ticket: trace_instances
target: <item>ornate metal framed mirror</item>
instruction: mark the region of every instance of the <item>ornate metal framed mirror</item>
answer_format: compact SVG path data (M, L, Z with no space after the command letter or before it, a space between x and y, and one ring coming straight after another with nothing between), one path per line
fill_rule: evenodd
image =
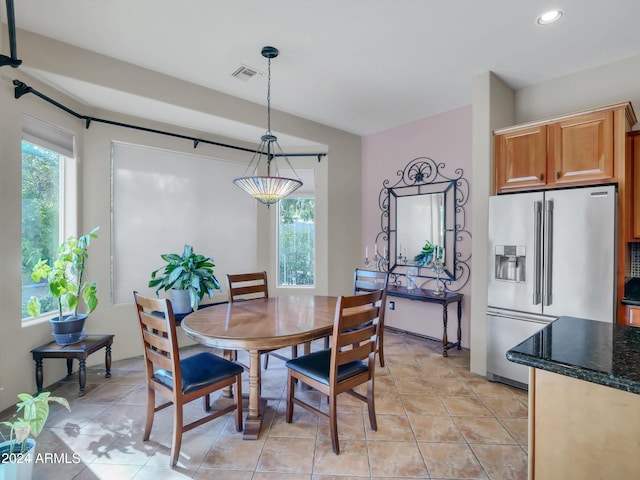
M419 280L417 286L439 289L441 284L448 290L457 291L467 283L470 275L469 262L471 255L461 251L459 247L462 239L470 234L466 229L466 213L465 208L469 195L469 183L463 176L463 169L456 169L452 178L444 174L445 164L436 162L429 157L418 157L409 162L404 169L397 172L399 179L392 185L390 180L384 180L379 196L379 203L381 210L381 230L377 236L373 260L377 269L389 272L391 282L397 284L407 284L407 275L416 276ZM379 242L383 245L381 256Z

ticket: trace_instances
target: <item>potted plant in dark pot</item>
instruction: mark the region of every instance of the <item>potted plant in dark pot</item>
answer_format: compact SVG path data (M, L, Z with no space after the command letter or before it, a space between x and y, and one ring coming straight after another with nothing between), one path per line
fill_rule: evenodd
M84 324L89 314L94 311L98 303L97 294L97 287L95 282L83 281L83 276L89 248L92 239L97 238L97 232L100 227L96 227L90 233L83 235L77 239L71 236L59 246L57 259L53 262L53 266L49 265L46 260L40 260L33 266L32 278L36 283L46 278L51 295L57 299L58 309L58 316L50 319L54 338L59 345L69 345L80 341L84 333ZM27 312L34 317L38 317L41 312L40 300L32 295L27 305ZM86 308L86 313L80 315L77 310L81 299L85 302Z
M31 480L35 455L36 440L29 436L37 437L42 430L48 418L49 412L49 402L57 402L70 410L69 404L65 398L50 396L50 392L41 392L35 397L29 394L24 393L17 395L20 400L16 405L18 413L22 411L22 416L11 422L0 422L10 428L9 440L0 443L0 478L15 480Z
M211 298L216 290L221 290L219 282L215 276L213 269L215 265L212 258L193 253L193 247L185 244L183 254L162 254L161 258L168 264L152 272L149 287L156 287L156 296L161 290L170 291L173 311L178 314L188 313L192 310L197 310L199 303L206 293Z

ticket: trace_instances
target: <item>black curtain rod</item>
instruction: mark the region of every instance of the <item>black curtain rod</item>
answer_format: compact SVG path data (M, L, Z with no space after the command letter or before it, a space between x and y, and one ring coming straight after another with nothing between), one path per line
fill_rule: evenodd
M85 128L89 129L91 122L95 122L138 130L192 141L194 150L201 143L213 145L247 152L256 154L261 152L256 150L218 142L212 141L175 133L119 122L112 121L84 115L78 113L18 80L14 78L13 83L15 87L14 95L17 100L26 93L31 93L72 115L77 118L85 121ZM320 162L321 157L328 155L325 153L295 153L293 154L271 154L271 157L299 157L316 156Z

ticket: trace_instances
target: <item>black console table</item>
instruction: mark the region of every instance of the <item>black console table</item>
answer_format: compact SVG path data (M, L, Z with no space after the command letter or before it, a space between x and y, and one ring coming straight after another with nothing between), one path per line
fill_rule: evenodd
M417 288L409 290L404 286L392 285L388 285L387 294L391 296L438 304L442 305L443 336L442 340L444 357L448 357L448 350L455 347L461 351L461 327L462 305L463 294L452 292L445 292L436 296L435 291L431 290ZM449 342L447 333L448 315L448 305L457 301L457 342Z

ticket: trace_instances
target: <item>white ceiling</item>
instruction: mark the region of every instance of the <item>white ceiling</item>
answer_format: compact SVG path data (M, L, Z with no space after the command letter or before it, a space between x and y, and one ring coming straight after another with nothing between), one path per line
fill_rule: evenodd
M472 76L492 70L514 89L640 54L640 0L14 0L17 27L261 104L266 104L266 75L243 82L230 76L242 63L266 72L266 61L259 52L265 44L279 48L280 56L272 61L272 107L362 136L470 104ZM42 72L30 72L90 105L159 120L167 119L188 127L208 124L212 132L256 141L264 129L244 130L238 125L159 103ZM535 17L552 7L561 8L566 13L556 25L538 26ZM288 138L286 144L304 144L303 140ZM6 12L0 7L2 21L6 24ZM27 58L22 68L29 70Z

